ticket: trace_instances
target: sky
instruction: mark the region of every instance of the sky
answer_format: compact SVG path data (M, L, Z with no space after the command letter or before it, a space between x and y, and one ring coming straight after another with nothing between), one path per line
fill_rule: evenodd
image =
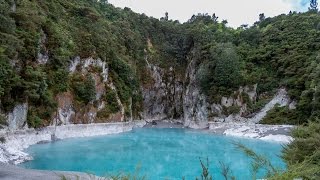
M285 13L287 14L290 10L295 11L302 12L307 10L309 6L309 0L109 0L108 2L120 8L129 7L134 11L140 13L144 13L149 16L157 18L164 17L165 12L169 12L169 19L178 20L182 23L187 21L194 14L203 13L207 13L211 15L214 13L219 17L218 21L226 20L228 21L228 25L232 27L238 27L243 24L247 24L252 25L256 21L257 21L260 13L264 13L266 17L271 17Z

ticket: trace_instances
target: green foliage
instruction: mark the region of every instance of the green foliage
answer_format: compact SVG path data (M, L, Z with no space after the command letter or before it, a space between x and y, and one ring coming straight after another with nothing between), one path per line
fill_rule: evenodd
M27 122L29 127L38 128L43 127L44 123L43 125L43 120L35 114L37 113L32 110L30 108L28 112Z
M250 158L253 160L251 167L252 179L257 179L257 175L259 171L259 170L263 169L266 170L267 174L266 176L269 177L278 174L280 171L272 165L272 163L265 157L255 153L255 152L248 148L242 144L238 143L234 143L235 146Z
M260 111L270 100L271 99L267 98L265 99L259 99L257 102L253 103L250 101L246 101L248 102L247 105L248 105L247 107L247 111L249 114ZM275 110L273 109L272 109L271 112Z
M3 55L3 52L1 52L1 47L0 49L0 101L1 99L0 104L2 108L3 109L7 111L9 110L14 106L15 102L13 102L17 99L15 99L10 95L14 95L13 91L19 86L21 86L21 82L20 77L16 75L15 71L13 69L10 65L7 58Z
M40 100L41 97L45 96L47 89L48 88L46 75L41 69L37 67L27 66L23 75L24 80L23 85L25 90L24 92L24 96L28 99L32 101L36 101Z
M74 74L71 78L71 87L75 95L77 100L86 104L93 101L94 100L96 95L95 86L95 82L92 76L90 75L84 76L80 74Z
M128 104L130 98L132 93L132 88L131 90L124 81L124 80L119 77L116 73L112 73L112 79L115 86L117 90L117 92L122 103L123 102L127 104Z
M318 6L317 0L310 0L310 5L309 9L310 11L314 11L317 12L318 10L317 6Z
M17 101L24 101L28 100L35 104L50 91L54 95L61 92L65 92L69 88L66 70L70 59L78 55L83 58L91 57L100 58L108 63L113 80L121 100L127 107L130 103L129 98L133 100L133 108L136 113L142 108L142 101L140 89L140 81L145 83L149 75L145 72L146 64L145 57L148 56L148 61L163 68L174 67L177 76L184 77L186 68L191 59L197 62L197 76L201 89L207 96L208 102L218 102L221 96L228 96L241 85L247 85L258 84L258 94L263 94L271 92L280 87L286 87L291 98L298 102L296 119L289 118L294 124L310 117L316 117L320 114L319 94L319 59L320 15L311 11L306 13L292 13L271 18L267 18L261 13L259 20L251 27L230 28L226 26L226 21L219 23L217 15L199 14L195 15L187 22L183 24L167 19L163 21L135 13L128 8L121 10L106 2L79 0L32 1L24 0L16 1L16 12L11 11L12 0L5 0L0 3L0 59L0 88L1 108L7 111L11 109ZM71 88L77 93L78 100L88 103L93 97L93 91L86 94L83 89L75 90L73 84ZM48 52L49 62L40 68L36 61L39 52ZM249 110L254 111L261 107L252 105Z
M6 117L4 115L0 114L0 127L1 129L1 125L6 125L4 126L8 125L6 119Z
M319 120L314 122L310 122L306 125L297 127L292 133L294 140L293 142L285 146L283 154L283 157L286 161L288 165L288 170L282 173L279 173L267 179L277 180L278 179L289 180L297 178L308 179L315 180L320 178L320 140L319 142L320 134L320 124Z
M200 158L200 162L202 169L201 180L213 180L213 178L211 174L210 176L209 169L209 161L207 157L206 162L205 164ZM195 179L198 180L198 178Z
M134 173L133 174L119 173L120 174L110 176L111 179L114 180L146 180L148 179L146 175L141 175L140 172L140 168L141 167L137 166Z
M198 72L197 77L199 79L202 90L208 97L211 94L215 94L230 95L233 89L237 89L242 81L240 70L240 63L239 58L236 51L232 44L229 43L225 44L217 44L211 47L208 56L209 60L204 63L202 63Z
M290 164L300 163L304 161L307 158L315 153L315 151L319 151L320 143L319 139L320 133L320 126L319 121L315 122L309 122L308 125L296 128L292 133L292 134L295 139L292 143L288 145L285 149L284 159Z
M240 112L240 107L236 105L233 106L228 107L224 107L223 105L223 114L227 116L228 116L232 114L234 114L232 115L236 114Z
M103 119L104 118L109 118L110 115L116 113L120 111L120 107L117 100L117 95L115 91L110 88L105 89L107 90L106 94L105 94L106 106L105 108L97 113L97 118Z
M214 83L218 86L220 86L230 88L238 87L240 84L241 79L240 72L240 66L239 59L234 49L228 45L220 45L222 46L218 46L215 55L216 53L217 59L216 66L214 70Z
M117 101L117 97L116 99L117 95L116 92L109 88L108 87L105 97L106 101L109 109L111 113L114 113L119 111L120 109L119 105Z
M69 83L68 85L69 79L69 73L64 69L58 69L57 71L53 71L49 73L49 83L48 83L51 90L56 94L60 93L61 92L66 92L69 88Z
M301 121L296 121L298 120L296 110L291 110L287 107L282 107L276 106L276 107L269 111L268 112L266 116L264 117L260 123L263 124L300 124L303 122Z

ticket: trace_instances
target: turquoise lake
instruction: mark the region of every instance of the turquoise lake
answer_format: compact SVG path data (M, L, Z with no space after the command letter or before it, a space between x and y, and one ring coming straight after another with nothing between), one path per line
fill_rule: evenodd
M114 175L123 172L134 173L138 167L140 175L146 175L150 180L165 179L182 179L183 176L187 180L193 180L201 175L201 166L199 160L200 157L206 162L207 157L209 160L209 170L214 179L223 179L220 168L220 162L223 162L230 167L232 174L241 180L251 179L250 164L251 160L239 150L235 146L233 143L238 142L243 144L257 153L265 156L270 159L273 165L280 168L285 168L285 163L278 157L281 155L282 145L280 144L251 139L240 138L221 136L199 131L184 129L154 129L140 128L126 133L95 137L70 139L59 141L53 143L34 145L25 151L33 156L35 160L20 164L26 168L48 170L77 171L92 173L100 176L109 175ZM264 172L260 172L258 179L264 177Z

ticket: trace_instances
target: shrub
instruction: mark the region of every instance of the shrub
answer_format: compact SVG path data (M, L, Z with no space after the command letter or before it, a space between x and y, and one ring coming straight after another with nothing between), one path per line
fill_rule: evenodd
M115 91L110 88L106 88L107 91L105 95L106 105L106 107L102 110L97 113L97 117L101 119L104 118L109 118L110 115L115 113L119 112L120 108L120 107L117 100L117 95Z
M42 127L42 122L41 118L37 117L39 116L34 115L29 112L28 114L27 121L29 127L38 128Z
M109 110L111 113L115 113L119 111L120 109L120 107L117 100L117 95L115 91L110 88L107 88L107 93L106 91L105 99L107 103L107 106Z
M273 110L268 111L266 116L264 117L260 123L263 124L300 124L299 118L296 111L295 110L291 110L287 107L281 107L277 106L272 109Z
M65 69L59 69L56 71L54 71L49 74L50 78L49 85L51 89L52 89L55 94L57 94L61 92L66 92L68 90L69 86L68 82L69 74Z
M228 107L223 106L223 110L222 113L227 116L230 115L234 115L240 112L240 107L236 105Z
M87 104L95 99L96 92L95 89L95 82L92 76L91 75L83 76L80 74L75 74L71 79L71 86L73 91L76 96L77 100L85 103L86 104Z
M283 158L287 162L288 166L287 171L277 174L272 177L267 179L276 180L280 179L285 180L290 180L299 178L306 179L320 179L320 140L319 142L320 136L320 123L318 119L316 122L310 122L304 126L300 126L293 130L292 134L294 141L290 144L286 145L283 151Z

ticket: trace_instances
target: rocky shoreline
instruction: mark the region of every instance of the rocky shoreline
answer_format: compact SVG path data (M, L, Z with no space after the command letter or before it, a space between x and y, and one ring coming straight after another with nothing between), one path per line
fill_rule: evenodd
M61 139L72 138L76 138L105 135L126 132L130 131L134 128L144 127L145 128L185 128L181 121L176 121L164 120L162 121L137 121L125 123L114 123L92 124L56 126L58 127L51 126L38 130L32 129L28 129L10 132L11 131L4 131L0 132L0 137L4 137L6 142L0 145L0 162L10 164L18 164L32 159L32 157L22 151L32 145L40 143L46 143ZM286 144L291 142L293 140L289 133L294 126L286 125L265 125L249 123L230 123L210 122L207 129L202 129L211 133L248 138L252 138Z
M133 121L135 122L113 123L89 124L74 125L56 126L51 126L41 129L42 130L29 129L14 131L10 131L4 130L0 131L0 137L4 137L6 143L0 144L0 162L10 164L18 164L33 159L28 154L23 152L23 150L34 144L43 143L54 141L59 139L76 138L86 137L97 136L120 133L130 131L134 128L138 127L142 127L147 123L144 121Z
M211 122L213 123L209 123L209 131L213 133L222 134L228 136L233 136L247 138L252 138L279 143L286 144L290 143L293 139L290 135L291 131L295 126L289 125L266 125L262 124L244 123L219 123Z
M63 179L72 180L109 180L106 178L98 177L94 175L78 172L53 171L38 170L26 169L12 165L6 164L0 162L0 179L3 180L59 180Z
M8 164L18 164L32 159L32 157L23 151L31 145L41 143L46 143L61 139L71 138L75 138L106 135L131 131L134 128L185 128L182 122L178 121L163 120L161 121L138 121L122 123L89 124L81 125L50 126L40 130L28 129L10 132L11 131L0 131L0 137L5 137L6 142L2 144L0 142L0 170L0 178L12 179L25 179L22 177L35 177L31 179L41 179L41 177L50 176L51 179L61 179L61 175L65 175L70 179L90 179L89 175L83 173L65 172L42 171L34 170L29 170L10 165ZM249 123L231 123L209 122L208 127L202 130L210 133L247 138L252 138L285 144L289 143L293 140L290 136L290 132L294 126L286 125L265 125ZM20 175L15 172L21 172Z

